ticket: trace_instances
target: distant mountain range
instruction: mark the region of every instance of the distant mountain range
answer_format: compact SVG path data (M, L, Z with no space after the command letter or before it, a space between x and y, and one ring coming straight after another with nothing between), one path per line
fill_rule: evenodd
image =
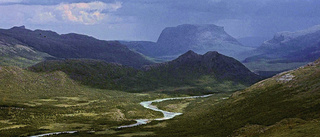
M141 70L131 68L115 64L107 63L103 61L91 60L64 60L46 61L31 67L30 70L37 72L41 72L62 71L69 75L72 78L84 84L99 88L123 90L133 92L149 91L161 89L169 89L170 87L181 88L188 87L186 91L190 93L192 89L207 92L232 91L246 87L261 79L259 76L253 73L238 61L230 57L225 56L216 52L209 52L203 55L199 55L192 51L189 51L178 58L169 62L146 66Z
M252 57L247 58L245 61L248 62L254 60L264 59L273 60L279 62L309 62L318 59L320 56L320 25L318 25L305 30L303 30L295 32L280 32L276 34L275 35L271 40L266 41L257 49L255 51L257 55Z
M249 69L260 75L268 77L283 71L296 68L320 57L320 26L315 26L308 29L295 32L279 32L270 40L266 41L258 48L244 46L234 38L227 34L222 27L214 25L196 25L186 24L175 27L165 28L161 34L157 42L141 41L109 41L99 40L89 36L71 33L60 35L53 31L37 30L32 31L27 29L23 26L9 29L0 29L0 65L10 65L24 67L30 66L45 60L74 59L92 59L103 60L107 62L120 64L137 68L142 68L143 66L150 65L156 62L163 62L175 59L189 50L199 54L203 54L209 51L215 51L235 58L242 61ZM246 38L239 41L246 43L261 41L266 38Z
M107 41L99 40L89 36L71 33L72 34L64 34L60 35L55 32L50 31L38 30L33 31L27 29L23 26L20 27L14 27L10 29L0 29L0 38L2 44L2 49L9 47L6 45L13 45L10 47L14 47L18 45L22 45L26 48L30 49L39 54L46 53L46 54L43 58L41 54L36 56L41 56L39 60L43 60L44 57L50 57L55 59L74 58L84 58L97 59L104 60L108 62L112 62L135 67L139 67L153 63L144 57L139 54L134 52L130 50L125 46L116 41ZM19 52L10 54L13 56L22 56ZM1 50L1 53L4 54L4 50ZM33 59L27 58L31 61Z
M126 45L131 49L135 50L143 54L158 58L163 59L171 60L188 51L188 50L192 50L197 53L203 54L209 51L217 51L225 55L233 57L239 59L243 59L243 55L240 54L245 51L252 50L253 48L244 46L240 43L234 38L225 32L223 27L218 26L211 24L205 25L189 24L185 24L174 27L169 27L164 29L156 43L148 42L141 42L137 41L124 43L122 43Z
M251 55L251 57L246 58L243 62L246 66L257 73L261 75L271 76L280 72L297 68L319 58L320 56L320 25L304 30L293 32L280 32L274 35L273 39L266 41L259 47L256 50L245 53Z
M238 41L243 45L247 47L257 48L262 45L260 44L263 43L271 38L267 37L255 36L250 36L252 37L247 37L237 38Z

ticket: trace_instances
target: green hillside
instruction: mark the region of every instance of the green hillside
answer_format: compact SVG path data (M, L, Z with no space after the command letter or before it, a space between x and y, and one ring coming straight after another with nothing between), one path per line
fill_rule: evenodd
M4 35L0 35L0 65L5 66L11 66L28 67L35 64L45 60L46 58L53 57L45 53L37 51L32 48L27 46L23 43L15 39Z
M158 91L166 93L198 94L217 92L236 91L252 84L260 79L260 77L250 71L238 61L234 59L215 52L209 52L204 55L199 55L191 51L189 51L175 60L165 63L157 64L149 66L145 66L144 70L140 70L115 64L107 63L103 61L93 60L64 60L48 61L42 62L34 66L30 67L30 70L37 72L47 72L62 71L69 75L73 79L80 82L82 84L97 88L118 90L132 92Z
M213 97L204 99L202 103L191 103L185 110L185 114L177 118L164 128L161 128L155 133L159 136L214 136L218 137L231 136L318 136L320 129L319 125L320 113L320 82L320 59L314 63L309 64L309 66L302 67L296 70L283 73L269 79L260 82L242 91L236 92L228 100L219 102Z
M24 70L17 67L6 67L0 66L0 136L23 136L51 132L70 130L84 131L97 130L103 130L116 127L120 125L134 123L133 119L140 118L148 118L161 117L160 113L154 112L144 108L138 103L144 100L150 100L156 98L162 98L166 96L156 94L132 94L119 91L105 90L101 90L85 87L72 80L64 73L59 71L47 73L36 73Z
M80 60L74 59L70 59L68 60L57 60L45 61L35 65L29 68L31 70L35 72L49 72L62 71L69 75L73 79L82 83L80 84L88 85L96 88L111 89L126 90L126 81L130 81L139 71L133 68L120 65L121 64L108 63L104 61L98 60L94 60L84 59Z
M135 135L162 136L213 136L217 137L234 136L291 136L295 137L306 136L318 136L320 129L319 125L320 101L320 60L295 70L279 74L271 78L261 81L244 90L236 92L228 97L228 94L216 94L209 98L169 101L154 104L162 109L179 112L183 112L184 114L168 121L154 121L146 125L125 129L118 130L112 129L120 125L131 123L134 118L150 118L160 116L160 114L143 108L139 104L140 101L168 97L161 94L146 93L142 94L108 90L94 89L82 86L67 77L70 77L61 71L43 72L34 73L15 67L1 67L0 70L0 94L1 98L0 105L0 134L6 136L12 136L31 135L35 134L59 131L73 130L84 131L76 134L60 135L64 136L131 136ZM95 130L95 133L87 133L91 130Z

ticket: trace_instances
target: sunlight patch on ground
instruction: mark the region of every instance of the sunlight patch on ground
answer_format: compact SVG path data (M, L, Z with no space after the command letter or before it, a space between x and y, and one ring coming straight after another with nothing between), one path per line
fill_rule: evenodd
M51 124L47 126L40 127L39 129L49 129L51 131L63 131L72 129L83 130L89 130L90 128L90 124L86 124L74 123L70 124L64 123L54 123L52 124Z
M145 94L139 93L134 95L141 96L149 96L149 94Z
M91 117L96 116L99 114L93 113L75 113L73 114L64 114L63 116L71 117L74 116L83 116L90 117L93 116Z
M89 105L89 104L94 102L98 102L100 100L91 100L93 101L89 101L84 103L77 103L75 102L71 104L72 103L68 104L59 104L53 106L60 107L69 107L82 106ZM65 102L68 103L70 102ZM79 99L78 101L80 101Z
M14 122L10 122L10 120L0 120L0 123L5 124L14 124Z
M3 128L0 128L0 130L6 130L10 129L19 128L26 127L28 125L15 125L7 127Z
M167 122L162 122L154 125L144 126L144 128L163 128L167 126Z
M43 102L54 102L59 100L53 99L39 99L36 101Z
M116 109L114 110L111 112L104 113L110 117L110 119L111 119L115 121L121 121L126 120L124 112L123 114L120 109Z
M77 101L82 100L78 97L57 97L57 99L68 100L73 100Z
M119 133L117 131L106 129L108 130L102 131L98 131L94 133L98 135L108 134L112 134Z
M138 133L131 133L119 135L119 136L123 137L127 137L140 136L145 136L154 135L154 133L152 132L140 132Z

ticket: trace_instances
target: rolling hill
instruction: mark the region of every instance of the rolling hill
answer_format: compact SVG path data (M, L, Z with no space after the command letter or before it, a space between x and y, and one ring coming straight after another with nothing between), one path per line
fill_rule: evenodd
M37 72L47 72L62 71L69 75L73 79L79 81L83 84L98 88L122 90L126 91L135 92L150 91L159 90L164 92L182 90L181 92L213 92L232 91L241 89L252 84L260 79L260 77L251 72L244 66L241 63L230 57L225 56L216 52L209 52L203 55L196 54L192 51L189 51L173 61L146 66L141 70L131 68L115 64L107 63L103 61L91 60L67 60L45 61L29 68L31 70Z

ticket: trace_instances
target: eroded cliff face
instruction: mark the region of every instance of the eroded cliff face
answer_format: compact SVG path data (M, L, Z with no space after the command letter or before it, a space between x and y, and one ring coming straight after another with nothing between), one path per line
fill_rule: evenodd
M180 25L176 27L169 27L164 29L161 34L157 42L158 55L180 55L188 51L188 50L192 50L199 54L203 54L209 51L217 51L228 56L237 57L236 55L244 51L250 50L252 48L245 47L241 44L234 38L225 32L223 27L217 26L212 24L206 25L196 25L186 24L184 25Z

